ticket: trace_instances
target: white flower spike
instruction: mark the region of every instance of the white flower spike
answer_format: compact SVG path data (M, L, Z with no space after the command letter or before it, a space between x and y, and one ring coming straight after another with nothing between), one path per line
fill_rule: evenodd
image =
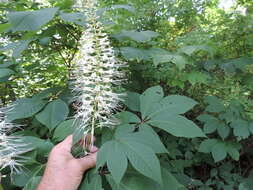
M21 155L27 151L24 147L27 145L23 143L21 138L16 136L8 135L15 126L12 124L6 122L6 118L3 112L0 109L0 171L5 168L8 167L11 169L11 173L16 172L18 173L21 166L22 166L22 162L25 158Z
M120 101L122 101L120 97L123 94L118 94L114 92L115 86L119 85L123 77L123 73L119 70L125 66L115 57L113 48L110 45L108 36L104 31L102 24L99 22L96 14L97 10L97 5L95 0L87 0L85 1L78 1L77 6L82 8L86 14L88 23L80 41L80 48L79 52L75 58L75 67L72 73L72 79L74 87L73 91L76 95L76 102L77 112L75 118L79 126L84 132L85 137L89 132L91 135L91 146L93 141L95 127L107 127L116 124L110 117L113 111L117 109Z

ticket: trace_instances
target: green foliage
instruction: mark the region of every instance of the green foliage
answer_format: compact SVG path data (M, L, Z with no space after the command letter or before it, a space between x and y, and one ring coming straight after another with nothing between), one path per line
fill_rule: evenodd
M165 190L169 188L173 190L193 189L200 190L228 190L232 189L247 190L251 189L253 176L251 163L253 152L252 146L253 122L253 85L252 81L253 67L253 3L249 0L237 0L229 11L219 8L219 1L205 1L182 0L175 1L153 0L134 0L108 1L99 0L100 8L98 12L104 25L104 31L109 34L111 42L118 57L128 65L124 70L126 74L126 81L120 90L126 92L120 109L114 115L121 122L116 128L96 129L96 142L99 149L96 168L86 173L79 189L100 190ZM25 170L20 174L11 176L8 168L2 172L8 177L2 179L3 188L10 190L18 189L33 190L39 182L44 170L48 155L54 145L75 132L75 139L82 137L82 132L76 130L73 116L76 110L75 97L71 92L71 77L70 72L73 66L73 60L78 50L80 37L86 28L86 15L74 8L72 0L51 0L44 4L29 0L16 1L0 2L0 106L9 111L7 116L9 121L21 126L14 133L22 136L30 151L24 155L27 159L24 164Z

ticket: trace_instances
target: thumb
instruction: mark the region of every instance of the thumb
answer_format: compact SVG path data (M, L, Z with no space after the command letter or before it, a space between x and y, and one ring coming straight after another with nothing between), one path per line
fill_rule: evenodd
M97 153L93 153L89 155L84 157L85 158L79 158L78 160L81 165L81 166L83 170L84 173L85 171L96 166L96 161Z

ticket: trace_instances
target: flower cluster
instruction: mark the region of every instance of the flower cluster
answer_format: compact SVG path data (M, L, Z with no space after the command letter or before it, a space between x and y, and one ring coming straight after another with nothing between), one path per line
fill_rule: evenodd
M98 17L96 15L96 3L92 0L88 0L81 6L83 6L87 16L87 21L88 23L80 41L80 48L79 52L75 58L75 67L72 73L74 89L76 96L76 102L77 112L75 117L79 124L79 127L83 130L85 134L91 133L91 137L93 138L94 134L94 128L99 127L110 126L115 124L115 120L110 119L113 111L118 108L119 101L121 101L120 94L114 92L114 88L121 83L123 75L120 70L124 65L115 57L113 48L110 45L108 36L104 31L102 24L98 21ZM90 141L93 142L93 139Z
M20 168L22 165L22 161L24 157L20 155L28 151L26 149L25 146L26 146L23 142L21 138L16 136L8 135L14 127L14 125L6 122L6 118L3 113L0 109L0 171L6 167L10 167L12 173L13 172L18 172Z

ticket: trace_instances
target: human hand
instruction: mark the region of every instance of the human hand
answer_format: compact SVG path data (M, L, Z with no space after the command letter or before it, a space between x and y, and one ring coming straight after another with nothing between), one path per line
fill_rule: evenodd
M95 166L96 164L96 153L98 150L95 146L90 149L91 154L85 157L77 159L73 157L71 153L72 141L72 134L65 139L65 140L54 147L50 153L48 161L44 175L40 183L37 188L37 190L76 190L80 184L83 177L85 171Z

